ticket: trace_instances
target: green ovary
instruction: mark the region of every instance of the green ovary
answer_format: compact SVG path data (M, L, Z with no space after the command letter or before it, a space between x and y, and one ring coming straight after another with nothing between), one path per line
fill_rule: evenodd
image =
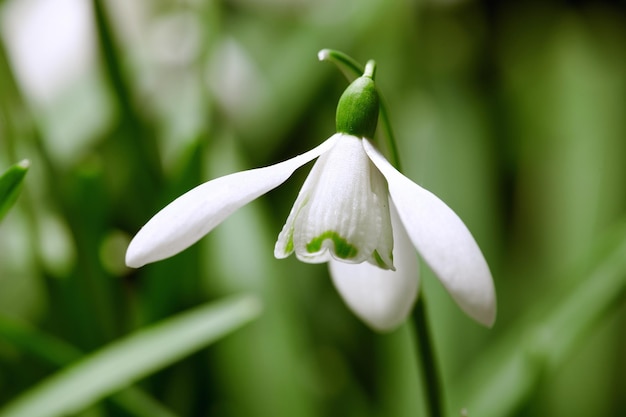
M320 251L323 243L327 238L333 241L335 255L342 259L349 259L355 257L358 253L358 249L343 238L336 232L332 231L327 231L313 239L307 244L306 248L309 253L314 253Z

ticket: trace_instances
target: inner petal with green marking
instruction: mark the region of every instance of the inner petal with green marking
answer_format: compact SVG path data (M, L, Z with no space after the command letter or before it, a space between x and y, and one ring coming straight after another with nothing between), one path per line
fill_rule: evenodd
M334 259L353 264L368 262L383 269L394 269L392 256L393 246L393 237L390 218L388 189L386 181L380 172L370 161L362 146L362 139L351 135L341 134L341 138L331 150L321 155L313 167L300 192L276 243L274 254L278 258L284 258L293 253L302 261L310 263L322 263Z
M316 253L324 249L324 243L328 240L332 241L334 246L333 251L337 258L344 259L351 259L358 255L358 248L351 244L344 238L334 231L326 231L309 242L306 246L307 251L312 254Z

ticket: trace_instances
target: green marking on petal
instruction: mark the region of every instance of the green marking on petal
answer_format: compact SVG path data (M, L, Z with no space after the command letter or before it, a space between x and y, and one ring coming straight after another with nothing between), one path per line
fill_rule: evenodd
M309 253L319 252L322 247L323 242L328 239L332 240L334 245L334 252L340 259L349 259L355 257L358 253L358 249L343 238L335 231L326 231L319 236L313 239L307 244L306 248Z
M285 249L285 253L289 254L293 252L294 248L293 233L294 235L293 227L291 230L290 228L288 240Z
M376 262L379 267L384 269L388 269L388 267L385 262L380 255L377 250L374 250L373 255L374 258Z
M393 257L392 253L390 253L390 257L391 263L389 264L385 262L377 250L373 250L375 251L371 254L376 262L377 266L381 268L382 269L395 271L395 269L393 265Z

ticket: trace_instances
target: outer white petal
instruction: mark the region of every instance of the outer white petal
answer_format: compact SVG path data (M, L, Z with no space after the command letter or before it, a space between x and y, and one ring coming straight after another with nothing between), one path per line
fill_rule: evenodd
M417 255L392 203L391 208L391 219L393 230L394 247L393 252L396 271L384 270L366 262L359 264L349 264L332 259L329 263L330 273L334 284L346 303L355 314L371 327L379 331L391 331L404 321L412 308L417 296L419 281L419 268Z
M338 138L336 134L314 149L288 160L271 166L239 172L215 179L198 186L179 197L155 215L137 234L130 243L126 255L126 265L133 267L137 267L172 256L187 248L200 239L239 208L281 184L289 178L296 169L332 148Z
M469 231L460 218L444 203L434 195L416 184L396 170L368 141L364 140L364 148L372 161L387 179L391 197L410 238L422 257L438 277L451 295L464 312L487 327L494 324L496 313L496 300L493 280L487 264L477 244Z

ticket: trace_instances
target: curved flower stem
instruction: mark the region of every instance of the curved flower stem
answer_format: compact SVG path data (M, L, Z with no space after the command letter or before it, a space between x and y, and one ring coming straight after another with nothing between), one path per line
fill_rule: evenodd
M342 72L350 82L364 74L366 68L351 57L339 51L328 49L323 49L318 52L318 59L321 61L328 61L334 63ZM393 131L391 125L385 99L379 91L380 101L380 114L381 126L385 140L385 144L389 159L396 168L401 171L399 156ZM375 64L369 60L368 64L372 63L373 68L371 77L373 80L375 73Z
M421 364L424 382L424 388L427 393L427 408L431 417L444 417L442 387L436 360L434 346L427 318L423 294L417 301L413 313L413 324L418 343L417 353ZM360 77L369 68L373 80L375 72L375 65L374 61L369 61L366 68L349 56L341 52L329 49L323 49L318 54L319 61L329 61L337 65L351 82L352 80L348 74ZM380 116L389 162L401 172L402 171L394 134L392 129L386 104L380 92Z
M351 57L339 51L328 49L323 49L318 52L318 59L321 61L328 61L334 63L345 75L349 82L362 75L364 71L364 67ZM350 74L354 76L351 79Z

